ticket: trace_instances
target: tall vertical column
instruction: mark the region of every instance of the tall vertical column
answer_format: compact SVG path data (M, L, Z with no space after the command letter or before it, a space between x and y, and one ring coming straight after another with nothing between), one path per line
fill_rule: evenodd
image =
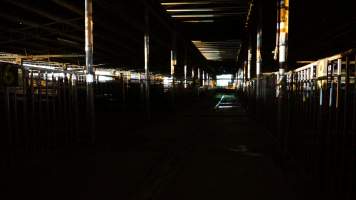
M174 81L175 72L175 68L177 63L176 52L176 35L177 34L173 33L172 43L171 58L171 76L173 79Z
M277 10L276 27L276 40L274 54L274 60L278 61L279 55L279 41L280 25L280 0L277 0Z
M85 0L85 45L86 61L86 65L87 81L89 82L93 82L93 76L94 72L93 67L93 7L92 0Z
M150 37L149 22L149 12L147 8L145 10L145 14L144 18L145 22L144 44L144 55L145 79L145 97L146 111L147 119L149 120L151 116L150 111L150 82L149 63L149 54L150 40L149 35Z
M278 50L279 58L279 73L281 77L281 81L284 81L285 77L285 71L287 67L286 64L287 64L288 48L288 42L289 22L289 0L279 0L279 7L280 5L279 12L279 34L277 35L279 38Z
M174 78L175 73L176 59L176 55L175 50L171 50L171 77Z
M287 84L285 71L287 67L288 47L288 42L289 20L289 0L279 0L279 30L277 30L277 37L279 37L278 46L279 73L279 77L277 78L277 82L276 95L278 98L278 109L277 111L278 115L277 120L278 118L278 127L277 131L280 138L281 138L282 143L281 149L284 154L287 154L288 150L288 132L287 130L289 121L289 117L288 113L289 109L286 103L286 84Z
M144 43L144 62L145 72L145 79L148 80L149 78L149 46L149 25L148 27L149 22L148 11L146 11L145 16L145 26Z
M249 47L248 52L248 56L247 71L247 80L249 81L251 78L251 73L252 57L252 48L250 44Z
M245 60L243 64L243 83L245 84L247 80L247 68L248 62Z
M187 85L187 49L185 46L184 64L184 86L186 89Z
M96 137L95 132L95 118L94 95L94 89L92 84L90 84L94 82L93 55L93 0L85 0L85 43L86 65L86 79L87 83L88 83L86 88L87 98L86 106L87 108L86 118L88 125L88 131L90 134L90 141L93 145L95 142Z
M261 53L262 43L262 18L261 13L262 15L262 11L261 4L259 8L259 14L260 12L259 16L257 32L257 36L256 51L256 75L258 78L261 74L262 57Z
M186 83L187 77L187 64L185 64L184 67L184 79Z
M260 89L261 75L262 57L261 53L262 47L262 32L263 34L262 25L262 17L263 17L262 13L263 3L262 1L258 1L257 10L258 8L257 21L257 35L256 42L257 40L256 47L256 75L257 79L256 86L256 97L259 98L261 87Z

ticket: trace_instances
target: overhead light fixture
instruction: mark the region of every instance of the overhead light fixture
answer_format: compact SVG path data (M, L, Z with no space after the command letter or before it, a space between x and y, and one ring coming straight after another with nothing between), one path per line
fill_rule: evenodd
M172 15L173 18L205 18L214 17L217 15L209 14L199 14L191 15L187 15L181 14L183 15Z
M231 3L235 3L235 4L237 3L233 0L221 0L217 1L192 1L188 2L190 1L184 2L162 2L161 4L164 6L168 6L185 5L196 5L213 4L218 4Z
M174 18L204 18L221 17L227 17L241 15L245 14L245 12L238 12L234 13L225 13L209 14L177 14L171 16Z
M170 12L206 12L215 11L215 9L207 8L199 8L195 9L168 9L165 11Z

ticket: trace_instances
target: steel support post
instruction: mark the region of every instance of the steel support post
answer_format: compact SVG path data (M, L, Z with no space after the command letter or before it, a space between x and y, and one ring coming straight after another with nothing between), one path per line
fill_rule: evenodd
M258 9L258 18L257 31L257 35L256 42L257 40L256 47L256 75L257 79L256 86L256 97L259 98L260 96L260 89L261 91L260 84L261 75L262 57L261 53L262 47L262 13L262 4L259 0Z
M277 7L278 12L279 20L277 27L278 47L278 51L279 71L277 81L277 87L276 94L278 98L278 116L279 120L278 130L282 146L281 147L282 152L285 153L287 152L288 142L288 130L287 132L288 124L288 119L289 119L287 106L288 102L285 101L286 95L286 77L285 72L287 67L288 45L289 16L289 0L278 0L279 9Z
M85 45L86 61L86 65L87 81L89 82L93 82L93 77L94 73L93 66L93 0L85 0Z
M93 0L85 0L85 42L86 64L86 70L87 92L87 114L89 127L90 138L91 136L89 143L93 144L95 141L95 125L94 102L94 89L92 84L94 80L93 59Z
M150 84L149 65L149 48L150 44L149 35L149 13L147 8L146 7L145 14L145 25L144 44L144 62L145 70L145 96L146 110L147 118L150 119Z

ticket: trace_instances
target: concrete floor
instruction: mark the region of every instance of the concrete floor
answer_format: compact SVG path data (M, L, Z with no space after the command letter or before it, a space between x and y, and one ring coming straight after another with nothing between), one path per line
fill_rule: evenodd
M96 149L84 149L72 151L62 151L47 153L6 154L7 160L1 183L7 197L2 199L34 198L39 199L144 199L243 199L274 199L287 199L291 200L300 198L293 179L283 173L272 159L274 142L266 131L252 120L248 116L238 102L231 102L234 108L224 109L213 109L217 101L212 95L208 95L199 103L194 103L188 108L169 116L162 116L162 120L140 125L132 133L136 137L123 137L122 141L113 142ZM120 131L112 133L120 135Z

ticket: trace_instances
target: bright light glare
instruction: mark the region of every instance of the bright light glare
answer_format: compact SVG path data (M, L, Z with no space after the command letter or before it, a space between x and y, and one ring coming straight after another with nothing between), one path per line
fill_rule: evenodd
M94 76L91 74L87 74L86 77L86 82L89 83L93 83L94 81Z
M141 74L139 73L132 73L131 71L130 75L130 79L135 80L140 80L141 78Z
M163 80L163 84L166 86L172 85L173 80L172 77L164 77Z
M231 84L233 75L231 74L225 74L221 75L217 75L217 83L216 81L217 87L227 87L229 84L230 82Z
M23 66L28 67L30 67L42 69L46 69L53 70L59 69L61 68L46 65L42 65L28 64L27 63L25 64L24 62Z
M98 76L98 81L101 83L110 82L108 81L113 81L114 79L112 77L104 76Z

